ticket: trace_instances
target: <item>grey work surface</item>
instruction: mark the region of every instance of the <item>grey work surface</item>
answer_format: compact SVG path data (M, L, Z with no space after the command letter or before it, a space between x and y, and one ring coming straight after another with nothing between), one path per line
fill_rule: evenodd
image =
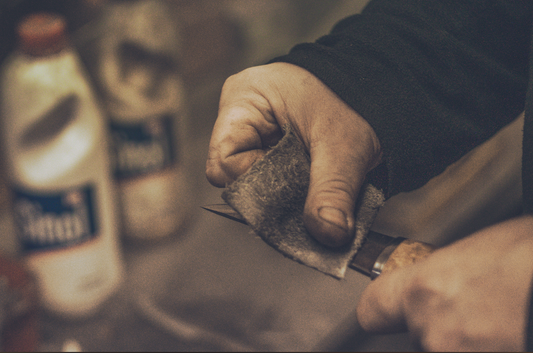
M106 305L96 317L81 322L66 322L47 316L43 317L43 350L58 350L66 339L76 339L88 351L158 350L163 351L233 351L238 350L297 351L349 349L355 351L416 351L407 334L370 336L361 331L355 320L354 312L359 296L369 282L368 278L353 271L348 272L345 280L339 281L284 257L251 233L247 226L207 212L198 208L190 227L174 239L149 246L124 245L127 268L127 276L121 289ZM519 194L520 184L516 179L519 158L511 158L518 147L509 142L521 130L520 119L495 137L489 145L483 145L444 173L445 180L454 174L476 176L454 189L445 183L429 183L425 189L388 200L378 216L374 229L393 235L403 235L440 245L517 212L520 202ZM204 179L198 179L197 205L220 202L220 190L210 186ZM487 165L482 162L483 149L494 149L508 165L504 168L491 162ZM200 141L196 154L206 153L207 141ZM443 192L450 194L462 191L453 201L442 198ZM420 211L420 206L430 211ZM476 163L462 163L472 160Z
M78 341L84 350L305 350L311 350L339 324L353 315L357 298L368 279L352 271L345 281L338 281L285 258L251 234L247 226L220 217L199 209L197 218L186 232L172 240L149 246L125 245L127 277L119 293L111 299L97 316L86 321L67 322L47 316L43 316L43 350L58 349L64 340L72 338ZM161 318L150 312L148 300L172 319L178 319L200 328L200 336L186 336L190 327L177 331L180 337L169 326L161 326ZM205 203L219 201L220 190L206 186ZM212 337L212 333L219 333L221 337Z
M45 315L43 319L43 350L57 350L66 339L76 339L84 350L215 350L287 350L308 351L319 345L341 324L354 317L353 312L359 295L369 279L352 271L344 281L339 281L285 258L251 233L249 227L198 209L196 218L183 234L166 242L144 246L125 244L124 249L127 266L127 276L121 290L111 299L97 316L86 321L67 322ZM220 201L220 190L205 183L198 194L198 202L211 203ZM183 328L151 311L158 308L171 320L177 319L187 323Z

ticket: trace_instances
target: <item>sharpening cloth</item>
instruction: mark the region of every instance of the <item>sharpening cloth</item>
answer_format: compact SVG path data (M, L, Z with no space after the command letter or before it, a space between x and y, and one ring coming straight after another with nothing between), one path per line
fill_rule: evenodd
M285 135L262 159L254 163L250 170L241 176L224 190L222 199L240 213L256 234L271 246L289 258L339 279L343 278L350 262L362 244L384 199L383 192L367 183L361 191L356 207L355 234L353 242L341 248L332 248L322 245L309 235L303 223L303 211L309 184L310 168L310 159L302 143L290 128L285 128Z

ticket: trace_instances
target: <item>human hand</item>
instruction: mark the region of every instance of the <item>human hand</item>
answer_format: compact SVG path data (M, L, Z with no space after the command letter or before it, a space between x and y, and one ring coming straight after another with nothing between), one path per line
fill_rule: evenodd
M282 126L289 124L305 146L311 157L310 184L304 211L304 222L310 234L323 244L334 247L344 245L352 239L354 234L354 213L355 201L366 174L379 163L381 156L379 140L367 122L316 77L300 67L285 63L274 63L248 69L227 79L222 89L218 117L212 133L206 167L206 176L213 185L223 187L245 172L273 146L282 138Z
M445 248L438 250L426 259L411 266L382 275L368 285L363 293L357 308L357 316L360 324L366 331L374 333L390 333L408 330L424 349L431 351L517 351L525 350L525 334L527 323L533 268L533 216L522 216L484 229Z

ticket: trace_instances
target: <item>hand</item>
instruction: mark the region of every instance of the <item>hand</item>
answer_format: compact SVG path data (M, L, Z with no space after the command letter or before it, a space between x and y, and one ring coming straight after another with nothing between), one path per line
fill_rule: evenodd
M282 126L290 124L305 146L311 157L310 185L304 211L304 222L310 234L326 246L341 246L350 241L354 234L354 206L360 188L367 172L377 165L381 159L379 142L373 130L367 122L316 77L300 67L285 63L276 63L252 68L228 78L224 85L221 94L218 118L213 128L206 167L207 178L215 186L223 187L248 170L254 162L262 157L268 149L276 144L282 136Z
M432 351L517 351L525 349L525 339L533 269L533 216L523 216L487 228L436 252L426 259L411 266L380 276L365 289L357 308L357 317L362 327L369 332L386 333L408 330L420 343L424 349Z

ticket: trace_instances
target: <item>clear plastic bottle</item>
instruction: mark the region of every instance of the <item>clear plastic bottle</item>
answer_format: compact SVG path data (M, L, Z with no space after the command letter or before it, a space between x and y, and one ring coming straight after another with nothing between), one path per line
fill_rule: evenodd
M158 240L174 235L187 224L191 215L190 174L187 169L186 151L188 143L186 106L183 83L178 71L180 35L165 1L109 1L102 22L103 33L95 45L92 64L88 66L101 92L101 99L108 117L112 140L115 177L120 195L123 233L127 238L137 240Z
M94 313L100 306L119 286L122 280L123 266L118 242L115 205L107 144L108 136L104 118L98 106L77 53L69 46L65 20L56 14L38 13L26 17L17 28L19 48L8 58L2 68L1 87L1 133L9 182L12 193L14 217L24 258L30 269L35 273L41 293L44 307L54 313L69 317L82 317Z

